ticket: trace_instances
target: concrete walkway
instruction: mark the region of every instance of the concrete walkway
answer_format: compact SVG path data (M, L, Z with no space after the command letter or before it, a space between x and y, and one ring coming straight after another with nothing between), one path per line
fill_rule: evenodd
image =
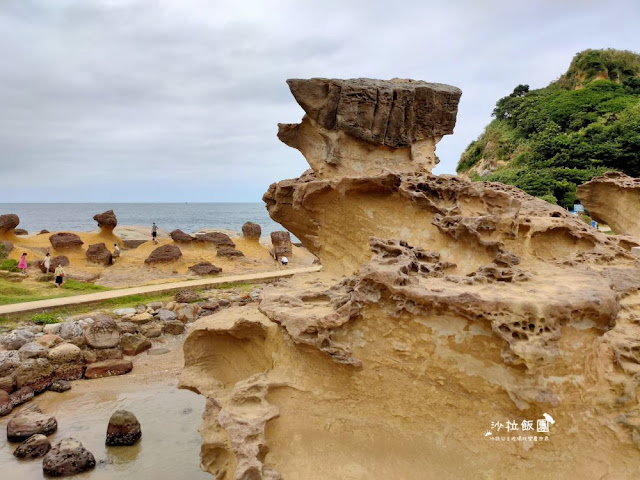
M13 304L0 306L0 315L44 310L50 308L92 303L110 299L139 294L144 294L169 291L192 287L197 287L232 283L274 279L291 276L295 274L317 272L321 270L321 265L302 268L285 268L275 271L202 279L120 289L95 293Z

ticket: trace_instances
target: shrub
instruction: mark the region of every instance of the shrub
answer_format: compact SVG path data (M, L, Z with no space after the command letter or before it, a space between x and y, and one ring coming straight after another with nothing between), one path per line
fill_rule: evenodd
M17 272L18 270L17 265L18 267L18 261L17 261L13 259L4 259L0 264L0 270L6 270L10 272Z
M31 319L34 323L43 325L59 323L62 320L56 314L52 313L41 313L32 315Z

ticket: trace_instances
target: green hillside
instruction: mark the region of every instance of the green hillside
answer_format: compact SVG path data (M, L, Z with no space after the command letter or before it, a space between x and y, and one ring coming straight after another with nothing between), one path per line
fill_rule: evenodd
M458 173L474 180L497 181L518 186L527 192L563 206L572 206L576 199L575 192L576 186L608 170L620 170L632 176L640 177L640 55L629 51L607 50L586 50L575 55L567 72L547 87L530 91L528 85L518 85L511 94L499 100L493 112L494 119L476 141L472 142L462 155L457 168Z

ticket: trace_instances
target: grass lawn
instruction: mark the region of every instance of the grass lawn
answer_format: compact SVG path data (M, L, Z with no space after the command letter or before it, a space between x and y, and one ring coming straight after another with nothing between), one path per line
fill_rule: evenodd
M66 280L62 288L58 288L51 282L39 282L28 279L22 282L13 283L4 278L0 278L0 305L4 305L63 297L71 296L86 293L109 290L111 289L90 283L85 283L70 279Z

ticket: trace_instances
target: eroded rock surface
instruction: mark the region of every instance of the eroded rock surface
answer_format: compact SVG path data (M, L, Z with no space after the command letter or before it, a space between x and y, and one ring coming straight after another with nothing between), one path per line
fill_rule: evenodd
M49 237L50 242L53 248L57 250L73 249L81 247L84 243L78 235L74 233L64 232L54 234Z
M182 255L182 253L178 247L174 245L165 245L154 249L145 261L146 264L161 263L166 263L175 261L179 259Z
M426 161L396 161L404 137L394 134L394 142L365 138L373 129L351 134L360 124L358 105L370 105L370 99L353 105L348 122L333 113L332 95L349 106L368 93L357 92L353 101L322 80L295 96L309 115L286 142L301 149L312 167L299 178L273 184L264 197L270 215L322 261L323 274L289 278L263 288L259 306L233 307L196 320L185 342L185 366L180 385L208 396L202 430L202 466L218 478L392 479L396 478L508 478L504 472L517 472L516 478L633 478L640 466L637 388L640 382L640 358L637 339L640 335L640 262L630 254L630 238L604 235L563 210L507 185L431 175ZM436 91L426 105L442 119L438 128L416 113L405 130L439 136L452 130L442 99ZM369 153L342 157L335 167L329 140L318 140L319 131L333 142L331 135L351 136L343 142L367 142ZM543 420L554 417L548 432L536 432L537 420ZM535 431L525 435L520 425L531 420ZM505 432L506 421L517 423L519 431ZM417 136L406 135L407 143L420 141ZM496 442L502 436L518 440Z
M640 220L637 215L640 210L640 179L630 177L620 172L607 172L603 176L595 178L577 188L578 197L593 219L608 224L617 234L631 235L640 238Z
M117 218L113 210L109 210L100 214L96 214L92 219L97 222L98 226L102 231L111 233L117 225Z
M13 233L16 228L19 224L20 221L18 215L12 214L4 214L0 216L0 233L7 234Z

